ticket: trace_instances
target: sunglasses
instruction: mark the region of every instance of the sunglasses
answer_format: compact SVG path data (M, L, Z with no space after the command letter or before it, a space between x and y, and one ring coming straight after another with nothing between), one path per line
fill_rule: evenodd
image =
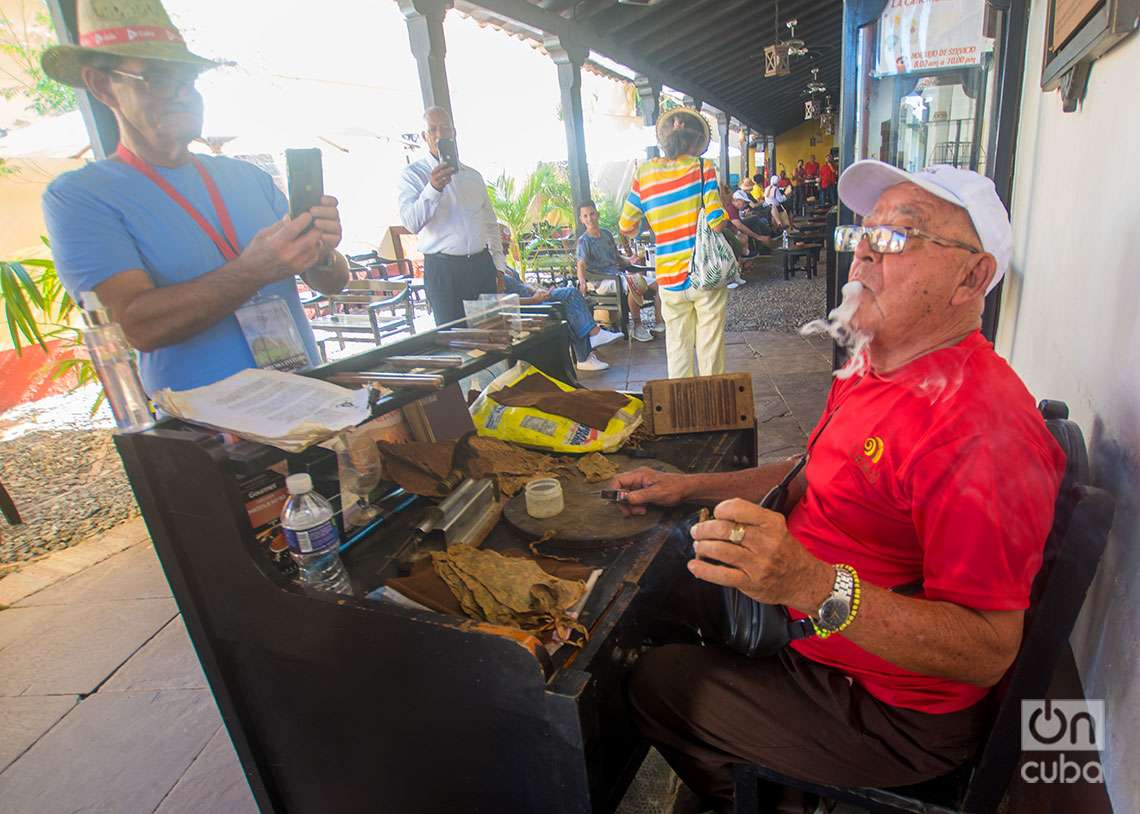
M146 75L135 74L113 68L109 73L128 78L136 81L143 85L147 92L154 97L163 100L173 99L184 89L193 89L199 77L197 73L191 74L167 74L163 73Z
M983 250L963 242L937 236L912 227L884 225L870 226L843 225L836 227L834 234L835 250L842 252L854 252L858 247L865 236L872 251L882 254L897 254L903 252L910 237L915 237L927 240L938 245L966 250L972 253L982 253Z

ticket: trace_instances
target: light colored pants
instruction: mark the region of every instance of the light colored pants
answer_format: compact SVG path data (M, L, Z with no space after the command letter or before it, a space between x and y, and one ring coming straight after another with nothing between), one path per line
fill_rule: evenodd
M694 369L694 350L697 362L696 368L702 376L723 373L725 368L725 339L724 334L728 290L724 288L708 291L689 289L682 291L672 291L661 288L660 293L663 316L666 326L666 341L669 378L682 378L697 375Z

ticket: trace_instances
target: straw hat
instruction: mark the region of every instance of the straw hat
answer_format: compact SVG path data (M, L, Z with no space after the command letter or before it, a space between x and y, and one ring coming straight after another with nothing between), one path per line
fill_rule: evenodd
M711 139L711 130L707 120L695 109L683 106L674 108L660 115L656 127L656 134L659 145L664 146L665 137L674 126L674 119L679 116L687 116L693 123L698 125L701 131L703 140L698 149L693 150L694 155L700 156L708 149Z
M55 80L74 87L83 87L81 72L86 56L107 54L125 58L153 59L195 65L205 69L220 64L191 53L159 0L77 0L78 45L62 45L49 48L42 55L41 64L45 73Z

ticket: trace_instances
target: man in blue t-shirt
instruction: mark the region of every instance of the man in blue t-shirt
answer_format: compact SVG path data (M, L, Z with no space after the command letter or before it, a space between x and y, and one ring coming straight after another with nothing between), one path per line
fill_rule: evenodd
M578 217L585 229L578 239L576 252L578 287L584 297L587 293L587 273L610 275L613 279L599 281L593 285L597 294L612 294L617 289L617 276L624 273L629 311L633 324L631 334L634 339L643 342L651 341L652 335L641 323L641 310L647 299L654 299L658 330L664 330L656 282L651 269L637 266L619 252L612 234L600 226L599 214L593 201L587 200L578 205Z
M321 293L339 293L348 279L347 262L335 249L342 236L336 199L326 196L310 211L290 220L287 201L266 173L249 164L224 157L191 155L187 146L202 133L203 102L194 85L200 72L213 64L182 49L165 48L161 58L135 58L132 53L154 54L141 37L115 44L114 38L86 37L82 30L80 40L94 46L50 49L43 58L44 70L55 79L88 90L113 112L122 137L117 155L60 176L45 191L43 209L60 278L73 297L93 291L121 325L129 342L140 351L140 372L148 394L163 388L182 390L208 384L246 368L258 366L288 369L317 363L315 342L297 294L295 274Z

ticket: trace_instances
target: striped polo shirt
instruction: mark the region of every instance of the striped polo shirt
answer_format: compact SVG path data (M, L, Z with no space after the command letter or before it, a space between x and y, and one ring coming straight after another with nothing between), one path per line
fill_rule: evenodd
M637 171L620 217L619 227L624 233L635 229L643 215L656 236L656 278L659 285L670 290L682 291L689 287L689 266L695 243L701 195L700 163L696 157L683 155L673 159L655 158L642 163ZM719 197L716 168L712 161L704 160L703 194L706 217L710 226L715 227L727 218Z

